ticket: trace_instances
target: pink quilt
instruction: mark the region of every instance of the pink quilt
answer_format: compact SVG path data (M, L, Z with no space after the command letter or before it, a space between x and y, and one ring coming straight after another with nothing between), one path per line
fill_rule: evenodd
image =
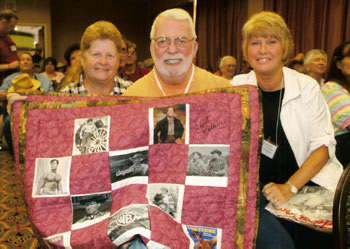
M205 244L214 248L254 248L257 226L258 151L262 124L258 93L254 86L212 90L191 95L154 99L133 99L102 97L55 96L30 96L27 101L14 104L12 117L18 175L21 179L31 222L47 246L55 246L79 248L114 248L139 235L148 248L199 248Z

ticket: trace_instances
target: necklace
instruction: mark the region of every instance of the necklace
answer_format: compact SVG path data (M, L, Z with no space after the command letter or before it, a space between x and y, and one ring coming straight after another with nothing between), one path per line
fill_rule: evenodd
M184 93L188 93L189 88L191 84L194 74L194 72L195 68L193 64L192 65L192 70L190 78L187 84L187 86ZM163 96L167 96L164 91L161 85L161 82L160 84L155 68L154 70L154 76L158 86L161 91L163 95Z

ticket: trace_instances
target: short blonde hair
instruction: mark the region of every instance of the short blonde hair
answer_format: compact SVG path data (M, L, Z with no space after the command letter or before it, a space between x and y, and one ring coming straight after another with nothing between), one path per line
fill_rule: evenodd
M263 11L256 14L252 15L244 25L242 29L242 50L244 58L247 59L247 54L248 42L252 37L261 36L265 37L270 36L274 37L280 41L284 50L282 60L283 64L286 64L291 57L294 49L294 43L290 31L285 22L281 16L273 12L267 11Z
M106 21L98 21L87 27L81 39L81 43L80 46L82 53L89 49L92 42L96 40L106 40L106 39L110 40L115 43L118 53L121 49L121 42L122 38L121 34L114 24L110 22Z
M191 32L192 37L189 39L197 39L197 36L195 30L194 24L192 18L187 11L184 10L179 8L174 8L162 12L156 17L152 25L151 31L150 34L150 39L152 40L156 38L155 35L155 31L156 25L158 21L161 17L173 20L186 20L189 24Z

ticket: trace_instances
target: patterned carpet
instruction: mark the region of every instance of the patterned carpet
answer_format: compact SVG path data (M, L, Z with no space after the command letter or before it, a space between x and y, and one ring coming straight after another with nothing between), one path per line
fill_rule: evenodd
M0 154L0 249L15 248L37 248L39 247L37 239L35 238L28 219L24 202L22 196L20 195L14 166L14 162L10 153L1 151Z

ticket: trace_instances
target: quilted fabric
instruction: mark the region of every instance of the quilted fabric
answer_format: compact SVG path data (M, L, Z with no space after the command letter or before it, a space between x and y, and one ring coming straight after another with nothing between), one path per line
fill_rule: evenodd
M113 248L139 235L149 248L192 248L204 242L216 248L253 248L257 229L258 150L260 142L262 123L258 92L253 86L213 90L169 98L149 99L130 99L101 96L31 96L24 102L14 104L12 117L17 173L22 183L31 222L46 244L68 247ZM157 115L169 107L174 107L184 128L183 137L176 143L154 144L153 137L154 128L159 120ZM190 165L194 151L201 152L203 164L201 173L190 172ZM41 186L42 178L57 190L52 193L45 193ZM57 174L50 173L50 164L53 159L59 161ZM93 123L87 143L83 143L89 120ZM142 157L142 166L130 166L133 157ZM87 210L89 205L99 206L99 211L90 216ZM214 160L215 151L219 151L219 159ZM57 183L62 185L58 192ZM217 168L221 168L221 173L217 173Z

